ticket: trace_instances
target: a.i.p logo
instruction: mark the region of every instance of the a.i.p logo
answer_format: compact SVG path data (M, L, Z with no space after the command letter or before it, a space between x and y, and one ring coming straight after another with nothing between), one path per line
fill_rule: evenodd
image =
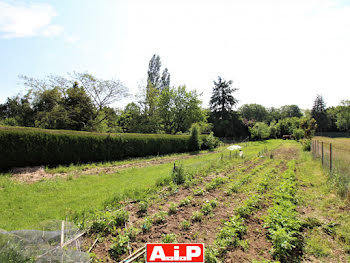
M180 262L185 262L183 263L189 262L204 263L204 244L146 244L146 262L150 263L159 262L163 262L161 263L167 262L171 263Z

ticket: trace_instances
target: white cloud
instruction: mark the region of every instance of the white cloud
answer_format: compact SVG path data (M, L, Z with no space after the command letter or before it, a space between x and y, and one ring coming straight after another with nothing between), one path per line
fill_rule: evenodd
M6 2L0 1L0 31L2 38L16 38L37 36L41 36L48 37L58 35L63 32L63 27L59 25L52 24L52 20L57 14L53 7L47 4L31 3L25 5L22 1L21 4L16 4L13 2Z

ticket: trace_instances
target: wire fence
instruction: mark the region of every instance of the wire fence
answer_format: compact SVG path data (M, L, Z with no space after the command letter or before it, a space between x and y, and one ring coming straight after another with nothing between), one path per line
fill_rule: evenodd
M318 140L312 140L311 149L314 158L320 159L322 163L323 168L328 171L333 182L337 186L339 194L343 197L347 197L350 201L350 149L345 146L336 146L331 143Z

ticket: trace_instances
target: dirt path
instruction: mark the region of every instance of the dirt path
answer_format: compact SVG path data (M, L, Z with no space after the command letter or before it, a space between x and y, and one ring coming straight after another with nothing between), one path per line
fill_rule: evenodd
M78 169L74 171L67 173L47 173L44 166L29 167L19 168L14 168L12 171L12 179L16 181L27 183L34 183L46 179L53 179L57 177L63 177L72 176L77 177L83 175L93 175L101 173L109 174L114 173L121 170L129 168L140 168L149 166L158 165L169 163L180 160L184 160L198 156L202 156L206 155L221 152L219 151L215 151L213 152L207 152L191 155L191 154L183 156L175 157L168 157L151 160L139 161L132 163L100 167L88 168Z

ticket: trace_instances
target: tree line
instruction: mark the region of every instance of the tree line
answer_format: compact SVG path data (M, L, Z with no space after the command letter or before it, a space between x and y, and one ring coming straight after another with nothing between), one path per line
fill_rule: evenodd
M303 136L311 129L323 132L330 131L348 131L350 127L350 101L342 101L339 106L327 108L322 96L317 95L312 109L303 111L296 105L286 105L279 108L272 107L268 108L258 104L245 104L236 110L238 99L234 96L237 89L232 87L234 82L219 77L214 82L209 108L202 108L201 94L196 91L190 90L184 85L178 86L171 86L171 74L167 68L162 69L162 64L159 55L153 55L149 63L147 74L147 83L141 86L139 95L123 108L113 108L114 104L131 96L127 88L121 81L100 79L88 73L73 72L65 76L51 75L43 79L38 79L25 76L19 76L27 89L25 94L7 98L6 102L0 105L0 125L35 127L50 129L64 129L102 132L147 133L156 133L179 134L189 132L193 124L197 124L203 134L213 132L216 137L225 137L242 138L250 136L256 139L275 138L288 134L293 134L298 137L303 131Z

